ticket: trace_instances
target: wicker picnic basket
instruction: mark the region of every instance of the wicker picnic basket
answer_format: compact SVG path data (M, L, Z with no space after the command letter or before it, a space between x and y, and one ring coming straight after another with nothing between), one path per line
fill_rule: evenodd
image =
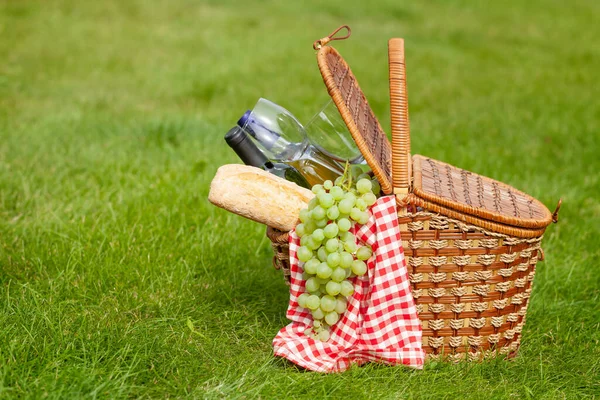
M336 49L326 45L339 30L316 42L318 64L326 86L364 157L378 179L384 193L396 195L400 230L414 297L423 329L423 346L429 358L445 358L452 361L475 360L498 355L515 356L519 346L537 262L543 255L540 245L546 227L557 220L558 206L554 215L538 200L505 184L427 157L410 154L410 141L403 39L392 39L388 42L392 140L391 146L350 69ZM267 234L273 245L275 267L283 270L285 278L289 279L288 233L268 228Z

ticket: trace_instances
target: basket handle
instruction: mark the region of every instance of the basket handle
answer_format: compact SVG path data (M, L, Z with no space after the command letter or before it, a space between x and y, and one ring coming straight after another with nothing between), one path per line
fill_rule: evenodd
M401 201L411 191L412 165L410 151L410 131L408 111L408 101L406 85L406 75L404 45L404 40L400 38L389 39L388 45L390 94L391 127L392 135L392 176L394 191Z

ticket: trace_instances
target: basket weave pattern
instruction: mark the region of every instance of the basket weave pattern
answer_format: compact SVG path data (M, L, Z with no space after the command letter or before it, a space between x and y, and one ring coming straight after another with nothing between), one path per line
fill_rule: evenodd
M431 212L418 212L404 215L399 218L402 239L415 301L423 329L423 346L428 356L435 358L447 354L451 360L458 361L468 355L469 361L499 353L514 355L520 343L520 334L523 326L539 251L541 238L521 239L491 232Z

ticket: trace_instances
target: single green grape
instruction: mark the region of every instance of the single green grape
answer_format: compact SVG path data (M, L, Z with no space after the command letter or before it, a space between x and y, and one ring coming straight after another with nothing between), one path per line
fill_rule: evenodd
M306 303L306 307L312 310L316 310L319 308L320 304L320 299L318 296L314 295L311 295L307 298Z
M344 249L348 252L353 254L356 252L357 248L357 244L353 241L347 241L345 242L344 243Z
M321 246L320 242L315 241L312 235L307 235L308 237L306 244L306 247L310 249L311 251L316 250Z
M346 279L346 270L342 267L338 267L334 269L333 270L331 277L330 277L332 281L339 283Z
M323 185L319 184L315 184L312 188L311 190L314 194L318 194L320 192L324 190Z
M336 303L337 301L335 297L331 295L325 295L321 298L320 303L320 309L327 313L332 311L335 309Z
M321 328L322 324L321 320L319 319L315 319L313 322L313 327L317 329ZM337 306L336 304L336 308L337 310Z
M312 234L312 237L314 241L319 243L319 244L323 241L325 236L324 235L323 229L319 228L318 228L314 230Z
M341 187L337 186L335 186L330 190L330 194L333 196L334 200L339 201L343 199L344 197L344 191Z
M315 275L317 270L318 265L320 264L319 260L315 258L311 258L310 260L306 262L303 266L304 271L307 273L311 275Z
M311 211L317 206L318 206L318 199L315 197L314 197L309 201L308 206L308 210Z
M327 211L327 217L328 219L333 221L339 218L340 213L337 205L332 205Z
M306 246L308 242L310 237L309 235L306 235L300 238L300 246Z
M333 182L331 180L327 180L323 183L323 187L327 190L331 190L333 186Z
M299 260L303 262L305 262L311 259L313 255L311 250L307 247L306 246L302 246L298 248L298 250L297 255Z
M311 312L312 315L314 320L321 320L325 317L325 313L323 311L320 307L320 304L319 307L315 309Z
M362 194L370 192L372 189L372 184L370 178L369 180L367 175L367 178L359 179L356 185L357 191Z
M370 219L370 215L368 212L364 211L363 211L359 218L357 222L361 225L365 225L369 220Z
M303 223L299 223L296 227L295 230L297 235L301 238L306 234L305 226Z
M317 257L321 262L325 262L327 259L328 254L325 248L326 247L320 247L317 252Z
M340 264L341 258L341 257L340 253L336 252L335 252L328 254L326 263L332 268L332 269L336 267Z
M361 198L358 198L356 202L356 208L357 208L362 211L365 211L367 207L366 201Z
M354 292L354 287L352 283L347 280L345 280L341 282L341 287L340 294L346 297L351 296Z
M327 313L324 318L326 323L331 326L335 325L335 323L337 323L339 319L339 314L335 311L330 311L332 312Z
M350 220L349 220L346 218L342 218L337 221L337 224L340 232L345 232L349 231L352 225L351 224Z
M317 228L323 228L328 224L328 220L325 218L322 219L317 221L316 220L316 224Z
M355 260L352 264L351 271L358 276L360 276L364 275L367 271L367 266L365 262L361 260Z
M311 219L308 220L308 221L304 223L305 235L308 234L312 234L315 229L316 229L316 225L314 221Z
M305 308L306 308L306 302L310 295L306 293L302 293L297 299L297 301L300 307Z
M313 277L310 278L305 281L305 287L308 292L314 292L318 291L320 287L320 283Z
M356 251L356 256L358 260L367 260L371 257L372 253L371 247L367 246L362 246Z
M347 310L347 302L346 298L342 296L338 296L336 299L336 304L335 311L339 314L341 315L342 314Z
M319 278L326 279L330 277L333 271L332 270L325 262L323 262L317 267L317 271L316 274Z
M380 194L381 190L381 188L379 183L376 178L374 178L371 180L372 184L372 193L376 196L378 196Z
M353 255L350 253L345 251L340 254L340 267L344 268L345 269L350 268L354 259Z
M317 224L317 221L322 220L326 217L326 212L324 208L319 205L315 206L311 213L311 215L313 219Z
M305 208L305 209L300 210L299 214L299 218L302 223L307 222L308 219L310 219L310 214L309 210Z
M377 198L375 195L375 194L369 192L362 195L361 198L367 205L367 206L371 206L376 203L377 199Z
M363 210L362 212L358 207L353 207L350 213L350 216L353 220L359 222L357 221L361 218Z
M322 193L318 196L319 202L319 203L324 209L328 209L334 204L334 200L332 195L328 193Z
M344 233L340 234L340 240L341 240L345 242L351 241L354 242L356 241L355 235L350 232L342 232Z
M354 205L355 200L356 202L357 197L352 191L345 193L344 198L345 200L349 200L353 202L353 207Z
M328 282L326 286L326 291L328 295L335 296L339 294L341 289L341 287L340 283L336 282L332 280L333 281Z
M334 238L328 239L325 245L326 250L330 253L332 253L338 250L338 246L339 242L338 239Z
M330 334L329 331L325 330L323 330L317 334L317 339L323 342L327 342L330 338Z
M338 206L339 212L345 214L350 214L352 209L354 205L354 200L345 198L339 202Z
M333 238L337 236L339 232L339 228L337 224L338 223L333 222L329 224L324 228L324 236L330 239Z

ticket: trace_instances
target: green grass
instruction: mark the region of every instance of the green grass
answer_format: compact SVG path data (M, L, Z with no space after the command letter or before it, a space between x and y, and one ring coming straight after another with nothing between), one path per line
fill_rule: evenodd
M190 396L212 398L488 398L544 399L600 397L600 269L600 110L597 90L600 67L599 3L594 0L477 2L455 0L416 2L382 1L377 4L336 0L300 2L169 1L115 0L101 2L0 0L0 398L173 398ZM404 37L406 42L413 151L510 183L542 200L551 209L562 196L561 222L549 228L544 241L547 260L539 265L520 356L516 360L454 365L429 363L423 371L369 365L332 376L306 372L272 356L271 339L286 322L287 289L280 274L271 267L271 252L263 227L213 207L206 201L209 183L219 165L238 161L221 138L240 114L262 96L284 105L305 122L327 99L311 45L343 22L353 27L352 39L334 44L350 63L383 126L388 128L387 38Z

